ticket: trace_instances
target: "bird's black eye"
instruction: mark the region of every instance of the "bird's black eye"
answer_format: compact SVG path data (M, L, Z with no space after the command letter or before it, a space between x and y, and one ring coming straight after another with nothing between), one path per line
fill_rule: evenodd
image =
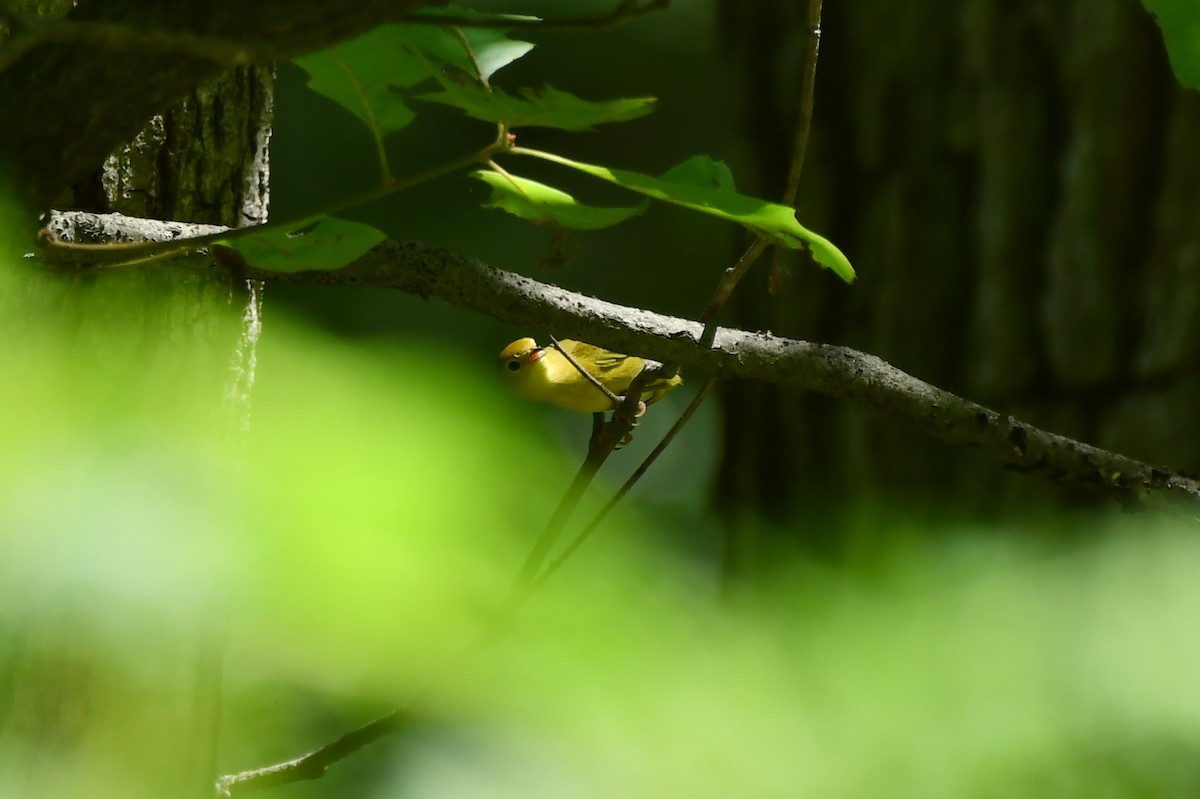
M516 360L509 360L506 364L509 371L515 372L520 370L521 366L520 362Z

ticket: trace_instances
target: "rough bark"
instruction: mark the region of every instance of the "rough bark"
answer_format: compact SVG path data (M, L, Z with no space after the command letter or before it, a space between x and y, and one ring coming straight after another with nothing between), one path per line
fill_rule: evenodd
M135 217L216 224L234 227L265 223L269 201L269 147L271 131L273 72L272 67L240 67L221 73L187 92L173 107L153 116L132 141L107 157L101 167L75 187L69 207L98 212L112 211Z
M386 0L298 4L276 0L254 3L219 0L184 12L178 4L143 0L119 0L115 2L82 2L61 21L15 20L12 34L0 52L0 105L6 123L0 127L0 159L18 165L20 177L36 203L45 207L60 198L63 190L86 177L117 147L133 139L153 114L162 112L191 90L234 66L263 65L338 42L383 22L399 19L430 0Z

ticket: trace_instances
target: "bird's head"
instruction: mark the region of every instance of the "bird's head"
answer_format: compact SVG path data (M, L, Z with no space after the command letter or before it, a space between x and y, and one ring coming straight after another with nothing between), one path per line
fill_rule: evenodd
M533 338L526 337L516 340L502 350L498 359L498 370L502 380L510 385L520 385L529 375L531 366L545 356L545 348L539 347Z

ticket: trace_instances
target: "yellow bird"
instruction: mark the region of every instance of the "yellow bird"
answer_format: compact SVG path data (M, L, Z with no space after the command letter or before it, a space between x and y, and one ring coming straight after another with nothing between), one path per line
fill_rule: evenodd
M554 346L539 347L534 339L526 337L512 342L499 354L498 369L502 381L517 395L525 399L552 403L574 411L595 413L613 410L613 404L607 396L588 380ZM613 394L623 396L631 383L647 363L643 358L616 353L590 344L569 340L560 340L559 345ZM656 378L649 383L642 395L642 401L647 404L652 403L683 382L678 374L670 378Z

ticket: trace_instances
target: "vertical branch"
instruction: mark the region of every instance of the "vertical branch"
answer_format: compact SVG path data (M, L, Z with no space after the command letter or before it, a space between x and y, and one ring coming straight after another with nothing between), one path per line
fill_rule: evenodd
M801 93L791 158L782 203L794 206L797 196L811 130L816 71L821 32L820 27L822 0L807 0L806 23L808 30L803 56ZM724 273L700 318L705 325L704 341L711 341L715 328L715 320L742 278L767 249L769 242L760 237L749 248L738 261Z
M807 31L803 52L800 100L791 158L782 203L795 207L812 125L812 112L815 88L816 70L821 34L822 0L807 0L804 12ZM773 260L768 284L770 293L774 294L779 290L784 280L782 259L777 257Z
M807 0L806 21L808 32L805 43L802 67L802 78L799 109L793 146L793 150L782 202L788 205L794 205L797 196L812 124L812 112L814 99L816 70L821 34L821 17L823 0Z
M767 249L769 242L766 238L758 237L735 264L726 269L699 319L705 326L702 342L712 343L716 329L716 319L742 278Z

